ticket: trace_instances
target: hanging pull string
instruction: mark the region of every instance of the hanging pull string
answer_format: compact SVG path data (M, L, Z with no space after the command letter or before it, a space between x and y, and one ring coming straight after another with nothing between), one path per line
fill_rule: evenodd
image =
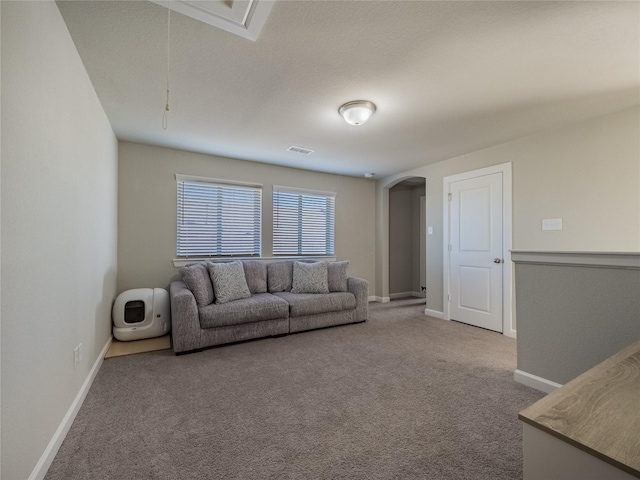
M165 109L163 113L162 125L164 130L166 130L168 126L168 114L170 109L169 106L169 84L170 62L170 32L171 20L170 22L171 13L170 15L171 10L169 6L169 0L167 2L168 17L167 20L167 65L166 88L166 100Z

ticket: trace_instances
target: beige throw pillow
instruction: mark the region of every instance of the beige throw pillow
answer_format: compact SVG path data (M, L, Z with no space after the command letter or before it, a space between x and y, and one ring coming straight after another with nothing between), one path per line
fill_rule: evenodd
M293 269L293 281L291 293L329 293L328 282L328 270L326 261L312 263L294 262Z

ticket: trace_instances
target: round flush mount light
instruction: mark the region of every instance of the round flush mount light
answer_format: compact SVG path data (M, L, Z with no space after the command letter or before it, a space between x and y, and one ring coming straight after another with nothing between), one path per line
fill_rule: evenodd
M345 121L351 125L358 126L366 123L376 110L376 105L369 101L359 100L346 103L339 108L339 114L343 117Z

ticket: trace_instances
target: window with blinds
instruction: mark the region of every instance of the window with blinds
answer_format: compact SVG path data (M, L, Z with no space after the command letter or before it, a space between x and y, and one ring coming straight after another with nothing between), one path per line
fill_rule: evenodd
M262 190L260 186L252 186L223 183L219 181L176 175L177 183L177 256L185 257L259 256L261 253L261 216Z
M335 193L317 192L286 187L274 187L273 194L273 255L334 255Z

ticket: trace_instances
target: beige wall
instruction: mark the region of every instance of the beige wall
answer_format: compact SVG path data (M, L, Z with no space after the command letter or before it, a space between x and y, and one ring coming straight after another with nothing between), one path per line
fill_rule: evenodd
M389 189L389 295L404 293L420 293L421 279L421 272L425 269L420 260L420 202L425 190L423 186L414 186L401 183Z
M2 248L1 261L2 302L1 306L2 328L1 363L2 387L1 478L6 479L24 479L29 477L77 395L111 333L110 311L116 288L117 192L117 142L55 3L48 2L1 2L2 83L1 184ZM76 370L73 364L73 350L81 342L83 347L83 359Z
M434 226L434 235L427 235L427 308L438 311L443 310L442 205L443 177L501 163L513 162L513 250L591 251L634 252L640 251L640 109L636 107L552 131L545 132L420 168L378 181L377 188L378 219L377 240L377 270L382 273L386 270L384 250L384 189L399 179L414 176L426 176L427 224ZM563 217L564 227L563 231L541 231L541 219ZM385 281L383 277L378 277L378 286L384 296Z
M389 190L389 295L412 292L412 265L413 261L412 240L412 188L399 184Z
M588 267L589 256L585 255L585 263L579 266L562 265L563 259L555 260L559 264L547 263L549 259L536 262L535 257L525 259L515 267L517 292L518 334L518 371L560 384L564 384L606 359L640 337L640 282L639 255L634 259L628 255L629 265L635 264L637 268L619 268L598 264Z
M411 223L412 231L411 229L412 269L412 292L422 294L421 286L425 285L425 270L426 266L424 253L421 251L426 240L426 228L424 218L421 222L421 202L424 202L425 190L424 185L412 188L411 205L411 215L412 219Z
M272 250L272 217L271 194L273 184L337 192L336 202L335 251L338 260L350 260L350 274L367 279L371 284L371 296L375 277L374 249L375 245L375 183L369 180L313 172L144 145L121 142L119 148L118 281L118 292L132 288L153 287L167 288L171 278L178 272L172 262L176 255L176 186L175 173L263 184L263 221L262 242L263 256L270 257Z

